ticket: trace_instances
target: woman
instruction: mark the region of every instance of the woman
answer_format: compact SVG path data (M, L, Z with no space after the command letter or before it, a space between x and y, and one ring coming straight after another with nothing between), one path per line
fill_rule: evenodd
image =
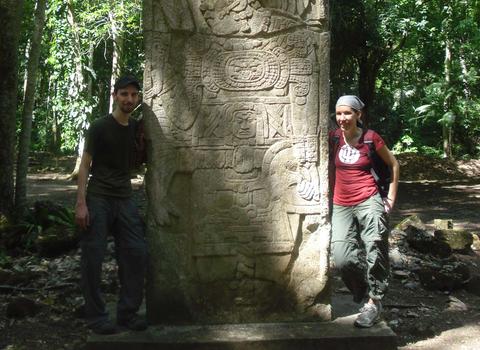
M387 197L382 199L371 171L370 146L364 142L366 131L359 126L364 105L357 96L347 95L339 98L336 104L336 120L340 131L330 133L331 161L331 178L335 179L333 185L332 236L332 246L333 258L345 284L352 293L355 302L361 302L368 294L368 300L355 322L355 326L365 328L373 326L378 320L382 309L381 301L387 291L389 275L387 214L393 209L396 200L399 176L399 165L396 159L386 146L383 139L374 131L369 132L376 152L391 169L392 178ZM359 242L365 249L365 259L359 259Z

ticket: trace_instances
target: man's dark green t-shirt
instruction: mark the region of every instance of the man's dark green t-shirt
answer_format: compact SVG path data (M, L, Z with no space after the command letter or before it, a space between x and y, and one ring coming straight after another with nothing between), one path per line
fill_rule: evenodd
M107 196L125 198L130 197L132 193L131 180L131 170L135 155L135 135L136 121L130 118L129 125L125 126L117 122L111 114L93 122L88 130L86 140L85 151L92 156L91 175L88 183L87 194L105 195Z

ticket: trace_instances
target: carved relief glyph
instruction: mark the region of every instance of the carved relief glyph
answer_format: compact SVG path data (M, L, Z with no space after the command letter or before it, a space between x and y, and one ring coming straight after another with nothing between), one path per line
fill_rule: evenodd
M170 278L168 286L153 285L153 302L168 290L175 294L176 287L190 296L184 299L187 308L213 320L221 319L226 309L234 311L235 317L256 320L259 310L272 309L283 299L286 307L306 301L309 297L291 297L300 293L297 280L317 279L317 294L326 283L326 266L302 270L299 261L315 262L302 256L302 250L313 245L320 235L328 237L325 218L328 212L325 181L322 177L326 151L318 141L324 125L320 104L328 98L328 84L319 70L326 69L323 50L328 47L328 35L321 35L325 21L325 3L320 1L212 0L174 2L149 0L146 5L151 11L151 18L147 18L147 59L145 79L145 100L150 112L146 115L151 145L151 160L147 176L149 191L149 236L162 242L160 249L168 249L167 257L159 257L157 272L160 280ZM164 269L176 259L183 262L172 267L175 273ZM180 9L189 19L179 17ZM156 230L163 232L163 236L156 236ZM321 254L309 248L310 254Z

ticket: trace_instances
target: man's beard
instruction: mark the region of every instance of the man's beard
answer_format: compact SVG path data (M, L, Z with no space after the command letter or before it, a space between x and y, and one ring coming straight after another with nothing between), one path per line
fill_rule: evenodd
M131 104L133 105L119 105L120 110L124 113L128 114L132 113L135 109L135 105Z

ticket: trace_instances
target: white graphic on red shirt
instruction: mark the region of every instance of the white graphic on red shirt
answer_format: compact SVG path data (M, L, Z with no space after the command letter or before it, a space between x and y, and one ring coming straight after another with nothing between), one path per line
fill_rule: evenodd
M340 148L339 155L339 159L342 163L347 164L353 164L357 162L359 160L360 156L360 152L358 149L350 147L349 145L344 145Z

